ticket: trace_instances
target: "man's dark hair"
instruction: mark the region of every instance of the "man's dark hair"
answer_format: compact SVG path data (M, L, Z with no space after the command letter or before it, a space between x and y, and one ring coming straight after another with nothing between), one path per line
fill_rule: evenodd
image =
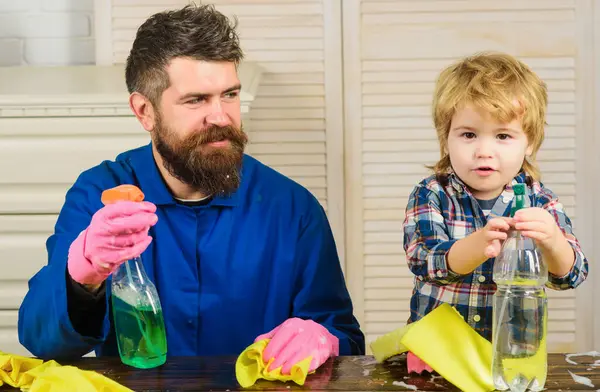
M170 83L166 67L173 58L182 57L205 61L221 61L234 62L237 66L243 58L243 53L240 47L238 36L236 32L237 18L230 19L215 9L213 5L200 5L190 4L181 9L161 12L153 15L149 18L139 27L129 55L127 59L125 72L126 82L129 93L136 91L148 98L155 107L158 103L163 91L169 87Z

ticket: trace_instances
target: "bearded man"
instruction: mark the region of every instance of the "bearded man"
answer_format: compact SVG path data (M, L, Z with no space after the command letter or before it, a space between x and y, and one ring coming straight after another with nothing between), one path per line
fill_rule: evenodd
M125 152L82 173L68 192L53 233L47 241L48 263L29 281L29 290L19 311L19 341L35 355L42 358L80 357L93 350L100 356L118 354L110 301L110 276L123 262L140 254L147 273L157 288L166 325L168 356L237 355L256 340L271 339L263 354L266 361L276 358L269 369L280 367L285 375L297 359L312 356L311 371L331 356L364 354L364 337L355 318L329 223L322 207L308 190L244 153L247 137L241 127L240 88L236 69L243 57L234 23L211 6L188 5L182 9L155 14L140 26L126 64L126 82L130 95L129 104L138 121L151 136L151 144ZM120 202L104 206L101 201L102 191L123 184L135 185L145 194L144 202Z

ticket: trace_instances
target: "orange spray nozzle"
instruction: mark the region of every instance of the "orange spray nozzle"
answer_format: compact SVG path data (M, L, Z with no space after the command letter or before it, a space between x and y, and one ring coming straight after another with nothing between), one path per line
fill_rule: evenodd
M105 205L114 203L118 201L130 201L139 202L144 200L144 195L142 191L137 187L133 185L129 184L125 184L112 188L108 189L102 192L101 199L102 203Z

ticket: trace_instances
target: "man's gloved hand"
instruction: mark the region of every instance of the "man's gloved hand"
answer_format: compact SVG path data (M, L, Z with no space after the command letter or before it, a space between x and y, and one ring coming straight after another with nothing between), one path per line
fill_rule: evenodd
M281 374L290 374L291 367L306 358L312 356L309 372L316 370L321 365L330 357L339 355L339 339L333 335L323 326L311 320L305 320L298 318L290 318L269 332L259 336L255 340L255 342L265 339L271 339L263 352L263 362L268 363L272 358L276 358L267 370L270 371L282 367Z
M69 250L67 268L72 279L81 284L96 286L100 284L125 261L140 255L148 246L153 239L148 235L149 228L157 222L156 206L148 202L119 201L113 204L109 204L97 211L92 218L90 224L72 243Z
M433 369L413 353L409 351L407 357L407 365L408 373L415 372L420 374L424 371L433 372Z

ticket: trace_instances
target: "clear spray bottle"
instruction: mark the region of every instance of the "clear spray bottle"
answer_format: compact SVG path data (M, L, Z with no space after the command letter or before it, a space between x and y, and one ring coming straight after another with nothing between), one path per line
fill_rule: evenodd
M145 369L157 367L165 363L167 351L167 341L162 309L158 294L155 286L147 276L140 255L132 259L126 261L112 274L111 295L114 324L120 357L124 364L138 368ZM143 201L143 193L137 188L130 185L124 185L111 189L111 196L107 197L103 194L103 202L119 202L119 200Z
M547 297L544 287L548 277L548 270L534 241L525 237L517 230L510 230L498 256L494 261L493 279L498 287L493 300L493 314L492 345L493 349L492 372L495 389L503 391L540 391L544 389L547 375L547 348L546 344L547 322ZM513 187L514 195L512 214L529 205L524 184L517 184Z

